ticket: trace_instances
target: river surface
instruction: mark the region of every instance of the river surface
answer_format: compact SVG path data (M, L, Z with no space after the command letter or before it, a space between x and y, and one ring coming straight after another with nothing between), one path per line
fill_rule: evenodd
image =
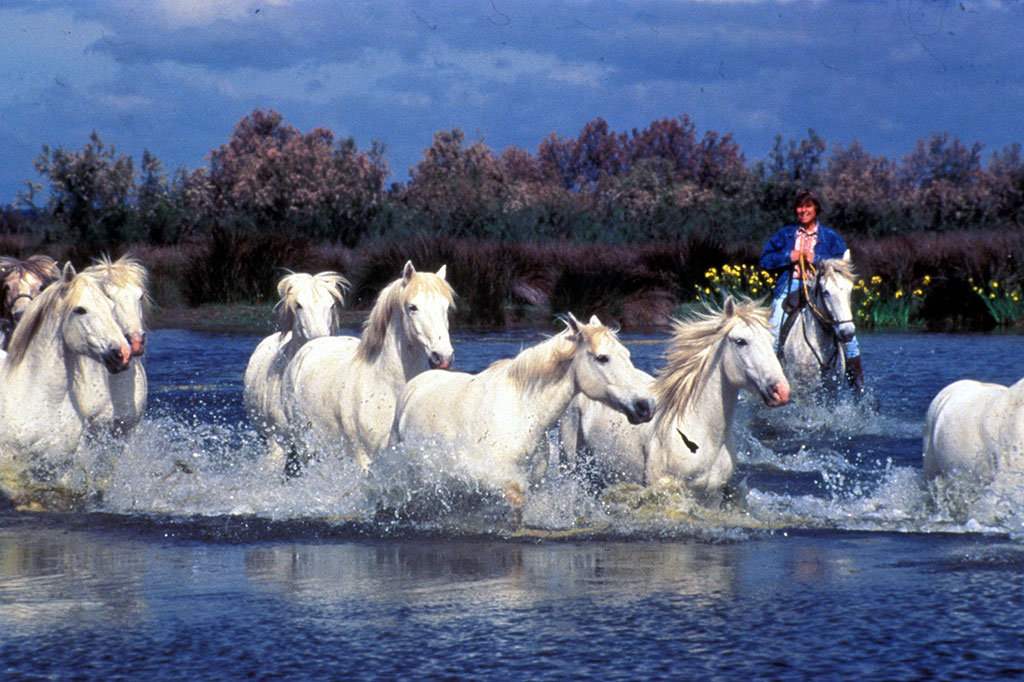
M742 452L735 480L742 505L704 513L670 497L624 509L570 475L554 474L526 504L527 533L518 533L500 504L446 507L443 513L416 519L383 512L355 470L317 463L289 482L259 465L263 444L243 415L240 378L258 337L165 330L152 332L145 359L151 387L147 417L131 436L99 502L75 513L0 511L0 679L612 679L809 679L983 679L1024 676L1024 503L1014 489L961 492L927 487L921 476L921 432L929 400L947 383L967 377L1009 384L1024 376L1024 338L1014 335L861 334L865 368L877 409L845 402L827 408L797 404L772 410L745 399L737 428ZM453 334L457 368L473 372L542 339L540 332ZM623 335L639 368L656 371L664 344L660 336Z

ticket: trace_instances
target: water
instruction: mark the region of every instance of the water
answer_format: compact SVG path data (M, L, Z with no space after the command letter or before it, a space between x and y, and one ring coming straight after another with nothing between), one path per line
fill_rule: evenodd
M287 485L257 465L262 445L243 417L240 380L257 337L153 331L146 357L151 389L149 411L112 474L105 499L89 512L40 514L0 511L0 679L472 678L807 678L825 675L855 679L1020 676L1024 671L1020 613L1024 594L1024 506L1011 491L986 491L977 499L937 502L920 479L921 432L926 405L945 384L966 377L1009 383L1024 375L1020 336L862 335L865 366L880 408L877 414L848 404L830 410L789 407L773 410L745 402L740 433L744 453L736 476L747 496L744 509L702 514L670 496L636 514L624 513L572 480L555 477L529 502L526 515L538 532L518 537L500 510L485 505L415 521L381 515L345 467L315 467ZM533 332L459 335L454 338L458 366L472 372L539 339ZM638 367L654 370L662 347L657 337L626 336Z

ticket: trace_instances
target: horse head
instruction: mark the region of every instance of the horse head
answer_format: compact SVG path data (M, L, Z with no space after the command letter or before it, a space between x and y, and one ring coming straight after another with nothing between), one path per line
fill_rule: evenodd
M730 385L741 388L761 397L765 404L773 407L785 404L789 401L790 388L774 348L774 340L770 330L768 310L751 305L741 306L731 296L726 298L722 313L722 323L726 329L720 345L721 361L725 378Z
M580 324L571 313L566 316L570 338L578 345L572 361L576 384L581 392L589 398L601 402L625 415L630 423L637 424L650 421L654 414L655 400L650 388L650 377L635 368L631 361L629 350L623 345L614 331L603 325L596 316L592 316L588 324Z
M409 260L404 267L399 289L401 324L405 337L404 342L410 347L422 349L431 369L448 369L452 363L454 351L450 341L448 313L453 304L453 292L446 279L446 266L442 265L437 273L417 272Z
M8 257L0 258L0 279L3 285L3 314L17 324L24 314L30 302L47 286L60 277L60 271L53 259L44 255L35 255L23 261Z
M130 256L123 256L116 261L112 261L107 257L99 258L95 264L82 271L81 276L92 278L102 289L113 304L114 316L130 346L132 356L140 356L144 354L147 334L145 323L145 315L149 304L148 287L148 272L142 264Z
M116 373L127 369L131 356L131 350L114 316L114 304L95 279L77 274L70 262L65 265L59 280L41 293L25 313L12 338L7 362L13 366L23 359L34 338L40 334L55 333L67 353L91 357L105 365L109 372ZM56 324L48 323L52 317Z
M339 319L338 310L344 303L344 292L349 286L348 280L336 272L322 272L315 275L303 273L291 273L281 279L278 285L279 300L278 307L278 328L283 333L291 332L293 336L304 341L332 335L336 331Z
M842 258L825 260L819 263L810 294L810 306L815 315L823 325L830 327L837 338L844 343L849 342L855 334L851 302L851 296L855 280L853 268L848 251Z

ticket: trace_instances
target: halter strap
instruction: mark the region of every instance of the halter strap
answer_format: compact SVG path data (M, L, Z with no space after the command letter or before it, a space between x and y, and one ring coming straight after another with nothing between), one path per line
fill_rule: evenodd
M844 320L836 320L829 314L824 313L815 306L813 301L807 290L807 277L801 278L801 287L803 288L804 298L807 304L814 314L822 323L831 327L837 326L848 322L852 323L854 319ZM808 273L817 280L817 272L813 265L806 262L805 255L801 251L799 259L802 272Z

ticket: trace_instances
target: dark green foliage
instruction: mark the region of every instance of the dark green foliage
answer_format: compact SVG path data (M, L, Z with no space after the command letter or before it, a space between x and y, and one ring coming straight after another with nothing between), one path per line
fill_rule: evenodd
M584 125L576 137L546 136L533 153L513 146L497 153L457 129L437 133L407 183L384 187L388 171L381 143L364 152L322 127L300 133L275 112L257 109L240 121L225 144L211 152L209 166L166 174L159 160L146 151L138 164L92 134L81 151L44 148L34 165L50 190L45 206L36 204L44 185L30 182L19 201L30 210L3 209L0 234L19 237L0 243L3 252L21 256L40 251L79 263L145 245L176 263L161 273L169 299L198 303L270 300L283 268L342 271L354 283L350 306L368 309L380 288L398 276L407 259L423 270L448 265L448 278L460 296L456 318L461 324L501 325L539 309L585 315L594 312L628 325L664 319L675 303L690 300L709 267L756 263L765 238L792 219L792 198L802 188L816 189L824 203L822 222L846 237L861 275L883 277L885 291L913 291L926 275L933 284L918 313L929 328L984 328L994 324L992 312L970 281L1020 286L1024 248L1024 163L1019 143L997 152L985 163L980 143L965 144L946 133L936 133L899 160L871 155L856 142L832 148L812 129L802 141L778 138L766 157L748 164L732 137L708 130L701 136L688 116L654 121L643 129L617 133L600 117Z
M182 281L182 294L191 306L214 302L235 302L276 301L276 284L286 269L302 271L308 258L308 243L294 235L247 233L245 229L233 229L229 226L217 226L197 242L195 249L185 266Z

